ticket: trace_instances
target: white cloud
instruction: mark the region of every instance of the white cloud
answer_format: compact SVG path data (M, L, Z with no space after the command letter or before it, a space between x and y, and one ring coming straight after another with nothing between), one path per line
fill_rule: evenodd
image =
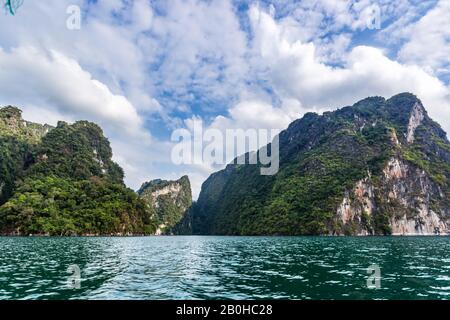
M261 76L265 76L280 97L298 100L305 109L332 109L351 104L365 97L377 95L388 97L397 93L407 91L413 92L421 98L431 114L449 131L450 108L449 89L442 81L415 65L405 65L392 60L385 56L382 50L373 47L363 46L354 47L345 57L343 67L332 67L320 61L316 55L316 47L312 42L304 43L298 40L286 38L283 26L275 21L269 14L255 6L250 9L250 18L255 35L254 49L259 55L255 55L257 60L256 65L264 70Z
M77 62L84 70L88 70L94 78L107 85L110 91L119 95L126 95L138 110L144 110L148 112L162 112L153 102L146 65L147 58L139 46L139 39L144 36L142 32L151 26L153 13L149 2L144 0L136 1L132 3L116 0L101 1L88 3L81 0L49 0L44 2L38 1L26 1L15 16L0 19L0 43L2 48L6 50L23 46L30 46L50 51L54 50ZM67 6L74 4L83 8L81 30L70 30L66 28L66 19L69 17L66 12ZM118 22L116 15L124 15L125 22ZM137 97L136 101L132 100Z
M279 107L275 107L267 101L250 100L240 102L228 111L228 116L219 116L215 118L211 126L222 130L229 129L285 129L291 122L300 117L302 111L299 102L294 100L287 102Z
M403 32L403 36L408 39L399 51L398 56L399 60L405 63L421 65L425 69L430 72L438 74L443 73L450 74L449 68L450 64L449 58L450 54L450 1L441 1L437 5L418 21L409 25Z
M113 94L106 85L97 80L92 78L91 74L81 68L77 62L56 51L45 52L32 47L20 47L8 52L0 49L0 86L2 90L0 94L1 99L4 104L16 103L20 105L38 105L45 109L51 109L71 117L76 116L95 120L108 127L116 128L137 136L141 131L142 121L133 105L123 96Z
M150 51L148 54L155 56L154 48L157 48L156 55L159 60L155 82L160 90L172 92L177 103L199 99L227 100L236 92L236 86L243 86L247 71L245 56L247 51L246 42L246 34L241 30L239 21L234 11L231 1L227 0L200 1L192 0L183 1L179 0L169 0L163 4L163 14L154 18L152 30L153 38L146 43ZM202 96L193 96L191 92L196 92Z
M151 28L153 21L154 14L149 2L150 1L144 0L135 0L132 5L132 8L131 12L133 28L135 32L140 32L148 30Z

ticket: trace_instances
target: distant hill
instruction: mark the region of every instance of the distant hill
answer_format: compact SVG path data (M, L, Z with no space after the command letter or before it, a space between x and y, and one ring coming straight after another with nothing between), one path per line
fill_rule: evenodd
M192 193L189 178L185 176L176 181L168 181L159 179L144 183L138 192L140 198L144 200L148 206L153 212L153 220L157 222L158 227L156 233L157 235L166 234L173 234L177 229L175 230L188 212L192 204Z

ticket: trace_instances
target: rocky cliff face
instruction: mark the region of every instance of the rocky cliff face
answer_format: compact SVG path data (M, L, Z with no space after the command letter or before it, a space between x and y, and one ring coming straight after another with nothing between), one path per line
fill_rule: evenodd
M0 109L0 205L6 201L12 194L15 185L15 181L20 177L30 161L30 157L32 150L52 128L50 125L42 125L29 122L22 119L22 113L20 109L12 106L7 106Z
M16 107L11 106L7 106L0 109L0 133L2 137L7 136L12 136L18 139L26 141L35 144L40 142L41 140L53 127L49 125L43 125L27 121L22 118L22 111Z
M152 218L157 223L157 229L154 235L171 234L174 232L174 228L180 223L187 214L192 204L192 196L189 178L185 176L176 181L155 180L144 183L138 192L140 198L144 200L146 204L153 213Z
M363 235L375 234L370 222L377 212L384 211L389 213L389 219L387 233L394 235L449 235L449 224L450 209L444 204L446 197L439 185L435 182L422 170L401 159L393 157L386 165L380 180L376 181L369 174L365 179L358 181L352 190L347 191L341 204L337 210L337 217L344 226L350 229L352 234ZM443 207L436 207L436 203L442 203Z
M346 192L343 202L338 208L337 215L344 226L350 226L355 233L360 235L375 234L369 222L372 216L380 211L387 212L389 217L388 232L394 235L448 235L450 231L450 208L448 204L448 156L449 146L445 135L428 116L420 101L416 101L412 107L409 116L408 124L404 137L403 145L398 139L396 131L391 131L391 142L396 152L388 161L377 181L372 178L369 171L367 177L357 183L353 189ZM436 167L432 170L430 161L436 161L442 164L442 168ZM418 140L415 145L416 135Z
M126 187L123 182L123 170L112 159L112 152L109 142L98 125L85 121L79 121L73 124L59 122L56 128L36 124L23 120L19 109L12 107L0 108L0 234L11 235L120 235L153 234L156 228L144 203L134 192Z
M403 93L386 100L381 97L367 98L350 107L319 115L311 113L296 121L280 134L280 172L272 177L260 176L258 166L250 165L242 166L231 164L224 170L211 176L204 184L192 217L194 234L282 234L293 235L316 234L343 235L370 235L381 234L404 235L449 235L450 211L450 146L445 132L428 115L420 100L411 94Z

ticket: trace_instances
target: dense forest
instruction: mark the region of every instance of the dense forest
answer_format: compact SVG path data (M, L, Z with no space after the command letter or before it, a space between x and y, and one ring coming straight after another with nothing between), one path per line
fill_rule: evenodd
M83 120L70 125L61 121L55 128L32 123L23 120L19 109L10 106L0 109L0 230L2 234L19 235L39 234L44 235L88 235L112 234L116 235L153 234L158 226L152 218L154 213L151 207L132 190L125 186L123 180L124 174L120 166L112 161L112 152L109 142L98 125Z
M448 233L450 213L450 146L445 132L428 115L420 100L412 94L404 93L395 96L387 100L381 97L373 97L362 100L354 105L320 115L311 112L293 123L280 134L280 170L275 176L264 176L260 174L259 165L246 165L230 164L223 170L214 174L203 184L200 196L189 217L193 234L256 235L320 235L419 234Z

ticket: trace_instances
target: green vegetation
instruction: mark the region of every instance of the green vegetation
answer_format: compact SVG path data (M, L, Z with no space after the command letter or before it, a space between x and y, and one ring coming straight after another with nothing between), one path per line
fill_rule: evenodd
M443 218L450 217L450 144L445 133L437 123L430 119L417 98L410 94L400 94L388 100L378 97L364 99L353 106L320 115L309 113L280 134L280 170L275 176L261 176L259 165L229 165L223 170L212 175L203 185L198 202L193 204L189 179L184 177L176 181L156 180L143 184L137 194L124 186L122 169L112 161L112 150L100 127L92 123L80 121L71 125L61 122L54 128L24 121L18 108L10 107L0 109L0 233L20 235L37 234L60 235L161 234L288 235L378 234L388 235L395 231L393 222L405 218L420 221L418 217L419 209L425 205ZM414 107L424 116L414 133L414 141L407 141L410 118Z
M24 170L29 164L31 160L33 150L42 137L51 127L30 123L22 120L21 111L17 108L9 106L4 108L0 108L0 205L4 203L12 194L16 184L16 180L22 177Z
M448 187L448 183L450 178L450 165L445 159L438 156L432 152L427 152L426 147L419 143L416 143L411 146L402 149L402 154L404 159L412 163L418 167L426 171L434 181L440 185L445 188ZM442 145L437 144L436 147L450 155L450 150L448 149L448 145Z
M47 176L39 179L26 179L16 191L13 197L0 208L0 228L5 232L23 234L44 234L61 236L87 234L97 235L104 234L152 234L157 228L151 220L150 212L146 211L144 203L138 199L135 193L121 184L116 184L94 177L88 180L76 180Z
M186 217L192 204L192 196L190 182L187 176L185 176L176 181L154 180L143 184L138 193L139 197L147 204L147 208L152 211L152 220L157 226L161 228L162 233L171 234L176 229L178 230L183 222L182 220Z
M363 230L369 233L386 235L392 233L391 220L399 218L405 214L414 216L417 205L415 198L419 190L409 190L406 196L412 207L406 208L402 203L389 199L390 182L386 179L384 171L390 159L394 158L410 163L411 167L426 172L431 181L429 186L433 196L432 207L439 213L449 212L449 198L440 196L437 185L444 195L449 194L450 164L450 144L440 126L429 118L423 108L424 119L415 133L415 141L412 145L406 141L410 116L414 107L422 104L414 95L405 93L395 96L388 100L380 97L367 98L350 107L346 107L334 112L328 112L321 116L311 113L296 121L280 134L280 170L276 176L261 176L257 165L238 166L231 164L223 171L213 174L204 184L198 201L194 207L192 217L194 234L265 235L279 235L357 234ZM365 179L375 191L371 198L374 203L374 212L369 215L364 206L368 204L355 199L354 190L357 182ZM344 224L337 216L337 209L348 193L356 213L352 219ZM415 172L411 171L407 182L413 186L421 185L416 180ZM359 197L369 197L366 193Z
M158 224L152 219L152 210L146 206L145 202L123 184L123 170L111 160L112 152L109 142L103 135L101 128L91 122L79 121L72 125L60 121L56 128L30 123L23 120L19 109L12 107L0 108L0 233L20 235L36 234L67 235L154 234Z
M15 181L21 175L25 165L26 157L29 151L29 145L12 137L0 137L0 205L4 203L12 194L15 187Z
M36 175L48 175L53 174L60 177L66 177L78 180L82 180L94 176L100 177L116 183L121 183L123 180L123 170L111 160L112 154L109 142L103 135L101 128L94 124L84 121L79 121L72 125L60 122L57 127L47 134L39 145L35 153L37 161L29 171L29 174Z

